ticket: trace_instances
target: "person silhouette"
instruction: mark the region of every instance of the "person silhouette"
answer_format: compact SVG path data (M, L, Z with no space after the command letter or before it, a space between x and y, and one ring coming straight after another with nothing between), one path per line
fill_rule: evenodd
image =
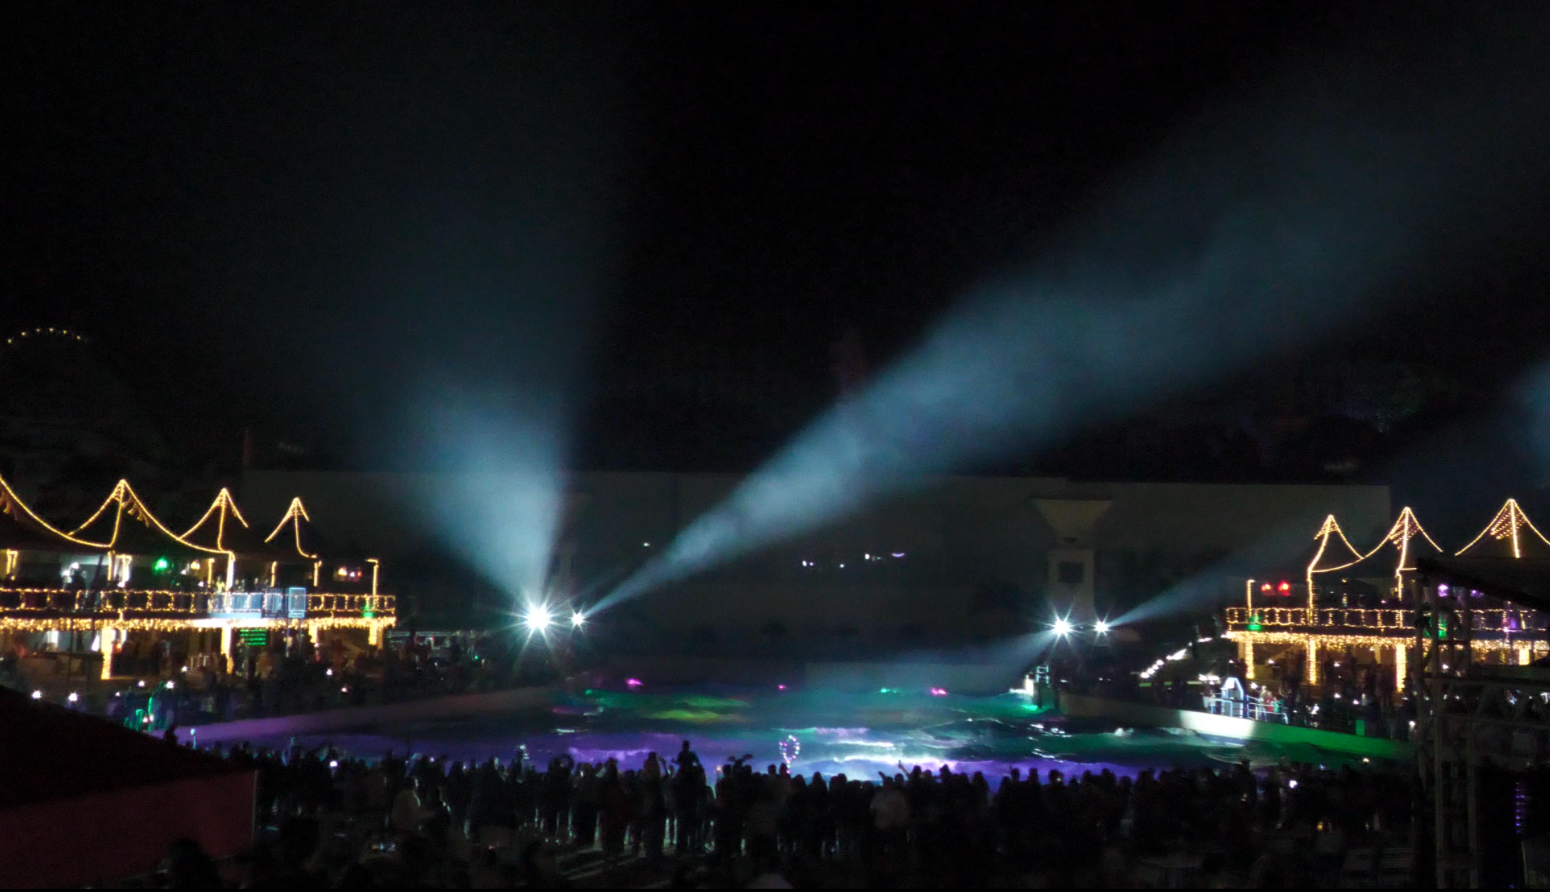
M674 759L674 763L678 768L681 771L691 766L699 766L700 764L697 754L692 751L690 740L684 740L680 751Z

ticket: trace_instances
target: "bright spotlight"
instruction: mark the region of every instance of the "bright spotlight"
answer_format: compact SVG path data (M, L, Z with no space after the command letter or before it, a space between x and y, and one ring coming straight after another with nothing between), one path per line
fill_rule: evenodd
M1102 635L1107 634L1110 630L1109 623L1105 620L1098 620L1095 624L1095 630L1097 634Z
M586 622L586 616L580 611L576 611L572 613L571 620L572 627L578 629L583 627Z
M1054 623L1053 628L1054 633L1059 637L1067 637L1073 630L1073 626L1066 618L1057 618Z
M523 624L530 633L544 634L553 622L553 616L550 610L544 605L532 605L522 619Z

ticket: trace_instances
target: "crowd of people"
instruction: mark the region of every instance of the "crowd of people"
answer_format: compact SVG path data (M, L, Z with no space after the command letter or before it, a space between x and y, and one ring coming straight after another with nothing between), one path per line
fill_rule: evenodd
M336 640L331 646L317 647L304 635L294 635L255 646L236 645L229 663L218 655L187 655L171 649L168 641L114 655L115 665L131 676L115 684L88 686L65 702L66 707L98 714L137 730L158 732L175 727L502 689L551 681L557 673L553 666L525 660L499 636L450 637L435 645L427 637L406 638L386 646L351 649ZM20 668L22 656L15 647L0 656L0 684L23 690L34 689Z
M1351 844L1408 845L1415 794L1406 771L1367 765L1332 770L1296 763L1257 773L1242 764L1230 768L1140 772L1134 779L1110 773L1012 772L1005 779L905 766L868 778L793 774L782 764L756 770L746 757L731 758L707 771L688 741L673 758L649 754L639 766L574 761L565 755L534 766L520 749L512 761L465 764L432 757L359 759L328 751L278 753L239 747L224 756L257 771L261 841L250 855L220 870L185 846L169 854L166 878L173 884L230 884L256 888L301 886L558 887L568 884L564 861L590 854L598 884L633 882L774 888L869 884L914 886L1065 885L1098 886L1148 881L1146 872L1185 869L1190 884L1323 885L1338 879L1341 850Z

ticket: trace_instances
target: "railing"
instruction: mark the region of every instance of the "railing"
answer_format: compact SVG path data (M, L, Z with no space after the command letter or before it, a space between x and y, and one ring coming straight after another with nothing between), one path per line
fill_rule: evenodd
M1414 634L1416 611L1407 609L1339 608L1319 608L1311 612L1305 608L1257 607L1230 607L1224 612L1228 626L1238 631L1253 626L1272 631L1305 630L1327 627L1344 630L1358 630L1385 635ZM1535 634L1550 631L1550 616L1529 609L1470 609L1471 630L1483 633Z
M1203 697L1205 711L1217 715L1271 722L1288 723L1290 718L1288 714L1266 706L1260 700L1215 696Z
M105 618L140 615L182 615L190 618L227 615L249 615L284 618L393 617L396 613L396 597L391 595L315 593L291 593L279 590L255 592L219 592L127 589L79 590L28 588L0 588L0 616L98 615Z

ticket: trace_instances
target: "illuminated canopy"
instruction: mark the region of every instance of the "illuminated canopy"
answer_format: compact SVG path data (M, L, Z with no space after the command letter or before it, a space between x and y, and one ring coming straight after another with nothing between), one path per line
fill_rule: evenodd
M1349 540L1340 526L1335 516L1331 513L1323 522L1315 535L1311 558L1308 563L1306 569L1309 574L1329 572L1351 566L1362 559L1362 555Z
M1353 561L1339 565L1310 569L1310 574L1343 571L1349 576L1370 577L1393 574L1396 587L1402 587L1405 575L1416 570L1418 558L1443 556L1445 552L1426 531L1411 508L1405 507L1386 535L1370 551ZM1391 546L1395 553L1392 559L1385 557L1384 552Z
M14 551L26 551L58 553L101 550L100 546L73 537L49 524L33 512L16 494L4 479L0 477L0 549Z
M228 555L225 551L187 541L165 526L149 509L134 491L127 480L120 480L107 499L88 520L70 534L72 538L90 543L97 548L121 554L144 555L159 555L171 552L181 556Z
M272 560L283 557L279 549L263 540L244 518L229 491L223 487L214 501L201 518L179 538L196 545L234 554L239 557Z
M1461 557L1526 559L1544 561L1550 561L1550 542L1532 523L1515 500L1509 498L1484 530L1473 540L1455 555Z
M301 499L297 497L293 499L285 515L271 533L264 539L265 543L279 550L280 559L318 561L325 550L324 541L314 527Z

